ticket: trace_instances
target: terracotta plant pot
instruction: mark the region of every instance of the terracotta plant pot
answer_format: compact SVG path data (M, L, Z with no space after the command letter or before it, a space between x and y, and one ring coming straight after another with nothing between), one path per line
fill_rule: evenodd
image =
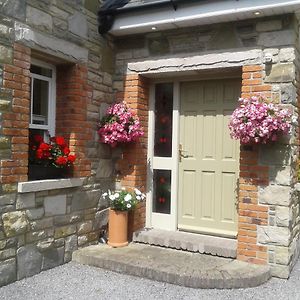
M128 211L117 211L110 209L109 210L109 215L108 236L108 245L114 247L123 247L128 245L127 231L128 223Z

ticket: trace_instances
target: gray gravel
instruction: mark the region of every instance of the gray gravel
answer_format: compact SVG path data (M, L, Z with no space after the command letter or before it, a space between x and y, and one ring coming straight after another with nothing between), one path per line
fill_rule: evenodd
M157 282L137 277L127 276L96 268L81 265L74 263L70 263L41 273L30 278L19 281L4 287L0 288L0 299L15 300L13 299L32 300L56 300L60 299L69 300L74 299L78 300L135 299L176 299L180 300L207 299L253 299L300 300L300 262L298 262L289 280L271 279L268 283L256 288L233 290L206 290L186 288L169 284Z

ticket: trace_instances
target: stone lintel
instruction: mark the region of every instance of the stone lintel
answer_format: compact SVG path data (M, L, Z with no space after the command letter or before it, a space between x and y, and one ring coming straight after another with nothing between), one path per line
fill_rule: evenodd
M257 64L258 65L263 63L263 52L259 49L248 50L236 50L223 52L207 53L201 55L184 57L159 58L156 60L151 60L129 63L128 66L128 73L152 74L172 72L193 71L220 68L241 67L249 64L253 65Z
M56 56L70 62L79 62L79 61L84 63L88 61L88 50L70 42L53 37L42 34L33 30L27 26L16 21L15 27L16 37L16 42L19 42L33 49L47 53L51 55Z

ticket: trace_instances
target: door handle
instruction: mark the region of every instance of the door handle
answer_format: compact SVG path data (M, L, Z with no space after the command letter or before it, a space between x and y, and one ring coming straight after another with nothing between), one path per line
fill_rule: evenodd
M181 163L182 158L186 158L191 157L189 155L185 154L184 153L188 152L182 149L182 144L180 144L179 147L179 160Z

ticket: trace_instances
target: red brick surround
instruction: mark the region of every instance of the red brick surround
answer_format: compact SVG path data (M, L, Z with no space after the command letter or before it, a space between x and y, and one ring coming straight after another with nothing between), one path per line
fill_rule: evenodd
M125 78L124 85L124 92L117 94L117 101L120 101L124 100L135 112L139 118L144 129L145 135L140 139L139 143L131 144L125 147L123 153L123 158L119 163L120 178L122 186L130 188L138 188L145 192L146 188L147 172L147 156L148 110L148 103L149 95L148 80L138 75L129 75ZM130 231L129 236L133 230L134 231L145 226L145 203L142 203L132 214L129 219L129 225Z
M8 159L2 159L0 167L0 182L4 184L8 183L10 184L25 181L27 181L28 165L29 124L30 114L30 75L31 49L27 47L16 44L14 44L13 63L4 65L3 83L3 88L12 95L12 100L11 109L7 112L3 113L3 119L0 134L8 139L11 144L11 157ZM79 65L69 65L57 66L57 78L56 135L63 135L69 143L71 151L75 153L77 158L74 168L74 176L79 177L91 176L91 163L86 157L85 151L86 143L93 138L93 133L92 124L87 119L88 106L91 102L92 94L92 89L87 83L87 67Z
M267 225L268 219L268 206L258 205L258 185L266 185L268 182L268 166L258 166L258 148L255 146L241 146L240 163L239 194L238 240L237 259L240 260L261 264L265 264L267 259L267 247L263 246L257 245L257 225Z
M12 101L10 111L3 113L3 117L1 134L9 139L11 143L11 159L1 159L0 178L1 183L8 184L16 183L20 181L27 181L28 165L28 132L30 108L30 63L31 59L30 56L31 52L30 48L16 44L14 46L13 60L12 64L4 64L3 83L3 88L12 94Z
M257 245L257 225L267 225L268 221L268 206L258 204L258 185L268 185L269 175L269 167L259 165L258 160L259 150L258 146L241 146L240 161L239 196L239 208L238 212L239 216L238 223L238 240L237 259L258 264L267 264L267 246ZM252 66L244 66L242 70L242 97L248 97L254 94L261 94L268 98L271 98L271 86L263 84L263 67L258 65L254 65Z
M63 135L69 142L70 150L75 153L77 158L74 167L74 177L81 177L90 176L91 172L91 162L86 157L85 151L86 143L93 139L93 131L92 124L87 119L87 108L89 103L91 103L92 93L92 87L87 84L87 75L88 71L86 66L77 65L57 66L57 92L56 115L56 135Z

